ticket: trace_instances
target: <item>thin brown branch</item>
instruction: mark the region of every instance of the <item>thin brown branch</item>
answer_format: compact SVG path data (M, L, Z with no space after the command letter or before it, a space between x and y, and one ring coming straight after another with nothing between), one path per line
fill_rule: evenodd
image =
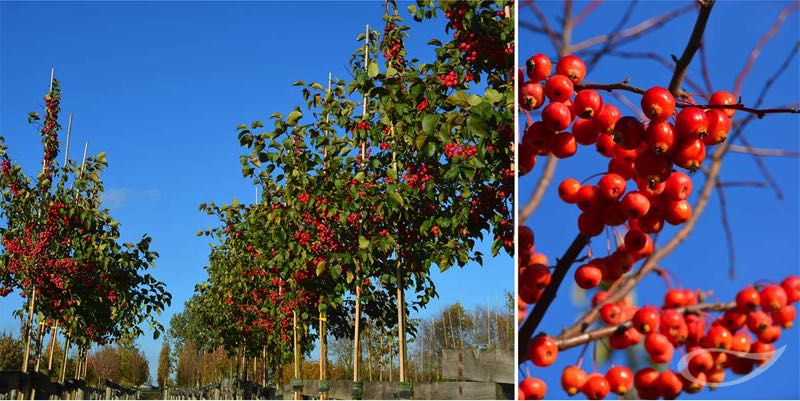
M762 49L780 30L784 22L791 12L795 11L800 7L800 3L796 2L793 2L780 12L772 26L759 40L751 52L745 65L735 80L733 94L738 97L740 94L745 79L751 70L755 62L758 58Z
M604 43L603 48L593 54L586 67L590 70L598 63L603 56L607 54L612 47L613 42L630 18L634 9L636 8L638 1L634 0L629 3L627 9L609 35L609 39Z
M580 13L576 16L572 24L573 28L574 27L582 23L585 18L599 6L603 3L603 0L592 0L592 2L582 9Z
M622 331L631 327L632 323L630 320L617 325L605 327L567 338L556 340L559 350L561 351L576 347L593 341L609 337L618 331ZM676 309L682 313L717 311L725 311L736 307L736 302L729 302L727 303L702 303L678 309Z
M557 50L562 48L559 37L550 25L546 17L542 11L538 6L534 0L528 0L523 2L523 4L528 6L533 12L536 16L542 28L550 39L555 49Z
M683 94L681 86L695 52L701 46L707 22L714 4L716 0L705 0L701 5L692 33L681 56L676 62L676 67L668 88L673 95L677 97Z
M713 85L710 77L707 57L706 52L706 45L704 41L700 48L701 72L702 77L705 85L705 92L709 97L713 92Z
M589 89L606 91L610 92L616 90L621 90L636 93L642 95L647 91L644 89L633 86L626 84L629 82L629 78L619 83L609 84L602 84L584 83L575 85L575 92L585 89Z
M564 12L562 29L561 42L562 46L558 53L560 57L570 54L570 47L572 31L573 24L572 16L573 0L564 0Z
M730 225L728 214L727 200L725 196L723 188L720 182L718 180L716 187L720 207L721 219L721 224L723 228L725 236L728 253L729 263L729 279L735 279L735 271L736 256L733 236L733 232Z
M749 107L742 104L728 105L694 104L680 102L675 105L679 108L694 107L704 109L732 109L750 113L761 119L768 114L788 113L789 114L800 114L800 108L792 108L786 107L761 109L754 107ZM643 95L646 91L645 89L633 86L628 84L629 78L619 83L609 84L600 84L588 83L575 85L575 90L578 91L585 89L591 89L611 92L617 90L626 91Z
M704 109L733 109L754 114L757 118L762 118L767 114L776 114L781 113L796 114L800 114L800 109L796 108L774 108L760 109L748 107L742 104L730 105L720 105L700 104L678 103L675 105L679 108L694 107Z
M775 192L778 199L783 199L783 192L780 187L777 181L772 175L767 167L765 162L762 156L755 153L750 153L753 157L754 160L762 175L771 187ZM745 147L752 149L751 145L743 133L737 136L737 138Z
M675 63L654 52L615 51L612 51L607 55L628 59L648 59L656 62L660 64L670 71L673 71L675 67ZM694 91L700 93L704 92L704 90L698 83L687 76L684 79L685 83Z
M534 33L544 34L546 35L547 34L545 30L541 27L527 21L519 21L519 25L521 29L526 29Z
M671 20L694 9L695 5L691 5L654 17L650 18L630 28L623 30L616 36L617 46L628 41L639 37L662 26ZM611 38L611 34L604 34L580 42L572 47L573 52L581 51L606 42Z
M729 152L750 154L762 156L768 156L785 157L796 158L800 157L800 152L780 149L755 148L748 146L735 145L731 144L729 150Z
M520 222L524 222L527 221L540 205L542 200L554 174L558 159L551 155L548 158L543 171L531 197L525 206L520 210L519 217Z
M613 96L614 96L622 103L632 112L637 115L637 117L640 121L646 119L646 117L642 111L640 107L635 104L622 94L618 92L611 92Z
M732 181L730 182L723 182L719 184L723 187L755 187L760 188L767 187L769 183L757 181Z
M572 242L562 257L557 261L556 268L552 275L550 284L545 289L540 298L535 305L533 310L519 329L518 340L518 363L523 363L527 358L527 348L530 339L536 331L550 305L555 298L558 290L562 282L570 268L582 250L588 243L590 238L582 234L578 234Z

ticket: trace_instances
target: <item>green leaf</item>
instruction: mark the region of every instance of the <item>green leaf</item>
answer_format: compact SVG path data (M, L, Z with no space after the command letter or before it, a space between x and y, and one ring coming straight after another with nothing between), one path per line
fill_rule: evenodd
M472 130L477 134L481 136L487 136L490 130L489 125L484 119L474 114L468 117L467 121L467 125L468 129Z
M318 83L313 83L311 86L311 88L318 90L320 90L320 91L324 89L322 85Z
M373 78L378 75L378 64L374 61L370 61L368 65L367 72L368 77Z
M396 202L402 206L404 205L404 201L402 197L399 193L395 192L393 192L389 194L390 199L394 200Z
M302 113L298 110L293 110L287 117L287 121L286 119L287 124L292 125L296 124L298 120L302 117Z
M465 108L469 106L469 95L463 91L459 91L454 94L448 97L448 102L456 106L460 107Z
M478 105L483 102L483 98L477 95L473 95L475 94L469 96L469 101L468 99L469 105L473 106L473 107Z
M416 138L415 143L416 147L421 150L425 144L428 138L428 136L424 133L420 133Z
M366 237L359 235L358 240L360 249L368 249L369 245L369 241Z
M434 39L432 39L427 42L428 45L438 46L436 47L440 47L442 46L442 42L440 40Z
M492 103L496 103L502 100L503 99L503 95L498 91L497 90L492 88L488 88L485 92L485 97L488 101Z
M428 135L432 135L436 126L440 120L441 116L437 114L428 114L423 117L422 122L423 132Z
M390 169L388 170L387 171L387 177L395 181L397 180L397 173L394 169Z

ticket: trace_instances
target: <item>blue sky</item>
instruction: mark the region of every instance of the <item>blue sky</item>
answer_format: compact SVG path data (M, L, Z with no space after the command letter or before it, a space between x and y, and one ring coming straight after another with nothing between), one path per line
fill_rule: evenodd
M235 126L259 119L265 121L275 111L286 113L303 100L292 83L299 79L324 83L329 72L348 80L347 60L358 44L355 39L367 23L382 30L383 2L137 3L86 2L82 3L4 2L0 4L0 135L5 136L11 152L29 172L40 162L40 138L26 122L27 112L40 109L52 65L63 85L63 126L68 112L74 112L71 157L78 160L86 140L91 153L106 151L110 167L104 176L107 205L122 224L123 236L131 240L146 232L154 237L153 248L161 254L155 274L173 294L173 306L159 319L164 325L193 293L193 286L205 278L204 265L208 254L207 239L194 236L196 231L215 223L196 209L201 202L228 203L235 197L248 202L254 201L254 187L242 178L238 157L243 153L236 139ZM512 258L504 256L486 260L484 268L473 264L462 269L454 268L442 275L435 273L440 299L431 303L424 315L437 311L444 305L458 300L468 306L492 302L513 286ZM426 44L429 38L444 36L443 23L413 23L412 38L407 42L411 54L430 58L434 54ZM17 294L0 299L0 330L18 332L18 321L11 320L11 312L22 304ZM138 341L154 369L161 343L145 336ZM489 244L481 244L485 255L489 255Z
M718 198L714 195L699 223L687 241L660 264L676 275L685 287L712 289L721 300L731 300L741 287L761 279L781 280L789 274L799 274L798 245L800 241L800 165L797 159L767 158L767 165L784 192L784 198L779 201L769 188L730 188L726 191L737 256L737 276L733 281L728 278L727 250L721 224ZM788 2L716 2L706 32L711 78L715 89L732 90L734 80L759 37L769 28L780 11ZM576 234L577 207L561 203L554 187L564 178L574 177L580 180L604 170L606 165L591 148L580 147L576 157L560 162L554 180L539 211L527 222L535 230L538 250L544 252L553 260L563 252ZM788 345L784 355L764 374L746 383L692 396L683 394L681 398L720 398L724 399L771 398L798 399L800 392L796 379L800 373L800 337L796 326L783 332L779 345ZM800 24L796 11L786 21L781 31L763 50L743 88L742 96L745 104L754 102L764 82L784 60L798 39ZM645 87L668 84L672 72L651 61L626 60L608 57L587 74L587 82L614 83L630 77L634 86ZM800 117L781 115L769 117L751 124L745 133L753 146L798 151ZM654 51L668 59L670 54L681 55L697 14L692 11L652 34L622 47L625 51ZM610 31L628 6L622 2L606 2L574 30L573 43ZM582 308L576 308L570 295L574 291L570 273L540 329L553 333L574 322ZM797 56L774 86L764 106L777 106L800 100L800 71ZM732 154L726 157L721 174L723 181L764 181L750 155ZM562 368L576 362L580 351L576 349L561 354L557 363L546 369L531 369L534 376L541 377L550 385L548 398L567 398L558 383ZM540 51L553 56L554 50L546 37L522 30L518 43L521 61ZM630 20L629 26L687 3L663 2L640 2ZM635 294L642 303L660 303L665 289L662 281L654 276L645 279ZM533 173L520 179L520 203L525 203L544 164L542 159ZM553 26L560 26L561 2L542 2L541 7ZM535 15L528 9L520 11L520 19L536 23ZM696 61L690 69L690 76L702 84ZM604 239L594 241L595 252L605 249ZM575 13L579 12L588 2L575 2ZM661 236L662 242L673 230L666 230ZM591 356L583 366L591 371ZM619 106L625 115L631 113L623 106ZM694 180L698 189L703 177ZM629 97L636 105L639 97Z

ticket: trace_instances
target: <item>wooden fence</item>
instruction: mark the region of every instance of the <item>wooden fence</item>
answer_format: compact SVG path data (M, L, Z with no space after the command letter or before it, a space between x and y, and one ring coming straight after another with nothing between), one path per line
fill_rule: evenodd
M109 380L105 380L103 387L91 387L86 385L85 381L76 379L68 379L63 383L51 380L47 373L37 372L24 373L20 371L0 371L0 400L15 400L19 399L28 400L32 399L43 400L55 399L62 400L68 399L75 400L132 400L140 398L138 390L120 385Z
M464 349L464 350L442 350L442 377L445 381L429 383L413 383L413 399L461 399L484 400L514 399L516 387L514 374L516 366L513 350L488 350ZM217 383L198 389L169 389L165 394L165 398L170 400L259 399L279 399L290 400L294 398L295 388L287 384L278 389L271 387L264 387L251 382L235 380L231 382ZM363 383L362 400L384 399L402 399L398 382L375 381ZM352 399L352 381L341 380L328 382L327 399ZM319 399L319 382L314 379L304 379L299 390L304 399Z

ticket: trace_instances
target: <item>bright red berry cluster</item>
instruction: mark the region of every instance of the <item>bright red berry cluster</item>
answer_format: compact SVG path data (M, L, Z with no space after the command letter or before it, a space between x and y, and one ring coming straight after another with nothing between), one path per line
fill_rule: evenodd
M793 326L796 315L795 303L800 301L800 276L789 276L780 283L758 283L744 288L737 294L735 302L719 305L724 312L714 319L707 314L698 300L699 292L683 289L671 289L667 291L662 305L637 307L624 301L604 304L600 310L601 319L606 325L618 328L608 338L608 348L622 350L642 343L651 363L658 365L669 365L679 350L685 363L682 371L662 370L646 367L634 372L626 366L612 366L604 375L596 372L589 374L580 368L580 364L566 367L561 374L561 386L569 396L582 392L588 399L604 399L610 392L623 396L633 389L641 399L674 399L682 393L697 393L707 386L713 388L724 381L728 371L740 375L746 375L754 369L767 363L775 351L774 343L780 338L782 330ZM527 357L536 367L547 367L555 362L559 353L559 342L547 335L540 335L530 340ZM519 383L519 399L543 399L547 389L540 379L528 378ZM599 290L592 299L593 307L602 303L608 293Z

